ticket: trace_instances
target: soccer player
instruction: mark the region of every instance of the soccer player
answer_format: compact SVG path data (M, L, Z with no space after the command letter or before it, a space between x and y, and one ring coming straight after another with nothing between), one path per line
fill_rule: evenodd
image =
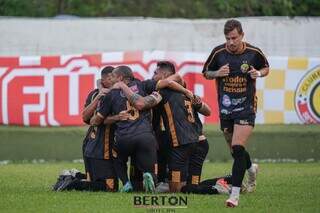
M179 192L182 186L186 185L190 159L196 148L199 136L196 130L194 112L191 100L183 94L179 92L168 89L162 89L160 92L162 99L158 109L161 114L165 128L169 136L169 140L170 144L168 164L169 168L169 187L171 192ZM175 74L175 68L173 64L168 61L163 61L156 64L158 65L153 77L154 80L159 81L171 75Z
M82 180L85 175L81 175L79 172L71 170L70 175L64 175L58 179L58 183L54 186L54 190L59 191L76 189L74 190L103 191L117 191L117 178L113 166L111 155L113 136L113 127L108 123L116 118L121 119L125 119L121 114L107 119L100 125L96 127L92 126L88 129L83 146L83 151L87 181ZM112 72L114 68L110 66L102 68L101 75L101 79L99 82L98 88L89 93L86 101L85 108L82 113L82 115L84 122L89 123L90 119L93 115L98 104L101 98L109 92L113 83Z
M189 184L198 185L201 179L202 168L209 149L209 145L203 131L203 126L198 113L199 113L205 116L210 116L211 112L210 108L206 103L202 101L200 97L195 95L194 97L195 97L192 103L193 105L195 120L195 125L197 132L199 136L198 143L194 153L192 155L190 159L189 166L187 184Z
M97 81L97 88L93 90L88 94L84 108L82 112L82 118L84 123L89 124L90 124L90 120L93 115L96 108L99 100L103 96L107 93L109 89L108 88L112 86L112 80L111 82L113 68L115 67L109 66L105 66L101 71L101 77L102 78ZM88 169L88 161L84 154L85 148L87 144L90 135L89 134L94 130L94 126L90 126L87 132L84 140L83 143L82 149L85 168L86 176L89 180Z
M269 74L269 65L267 59L260 49L249 44L243 41L244 34L241 24L238 20L231 19L226 22L224 26L224 34L226 39L225 43L214 48L204 65L203 74L206 79L215 79L217 84L219 110L220 116L220 124L226 140L230 147L234 161L232 169L232 192L230 196L226 201L227 207L234 207L238 206L240 189L246 168L249 176L248 191L253 191L256 184L256 177L258 168L257 164L252 164L248 153L245 148L248 139L252 132L254 126L257 103L256 90L255 86L257 78L264 77Z

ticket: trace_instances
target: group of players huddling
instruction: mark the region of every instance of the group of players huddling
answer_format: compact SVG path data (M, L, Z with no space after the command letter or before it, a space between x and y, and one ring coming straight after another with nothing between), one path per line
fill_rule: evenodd
M242 41L243 34L240 22L233 20L228 20L225 25L226 43L215 48L205 63L203 71L205 78L216 80L217 86L221 128L229 145L234 161L231 175L200 182L203 163L210 147L202 129L202 124L198 113L208 117L212 112L207 104L203 102L199 96L186 89L186 85L181 76L176 73L174 64L169 61L159 61L153 75L152 79L141 81L135 78L130 67L124 65L116 67L106 66L101 71L101 78L97 88L89 93L82 113L83 121L90 125L83 143L83 154L85 169L85 175L76 170L65 170L59 177L57 183L53 186L53 190L58 191L68 190L122 192L142 191L149 192L175 192L205 194L230 194L225 204L229 207L234 207L238 205L240 191L254 192L256 185L256 179L258 168L257 164L252 164L248 153L243 146L251 133L254 123L256 110L255 81L257 77L268 75L268 63L260 50ZM127 164L130 158L130 172L128 177ZM244 182L244 173L248 170L248 179ZM122 181L122 187L118 190L118 180Z

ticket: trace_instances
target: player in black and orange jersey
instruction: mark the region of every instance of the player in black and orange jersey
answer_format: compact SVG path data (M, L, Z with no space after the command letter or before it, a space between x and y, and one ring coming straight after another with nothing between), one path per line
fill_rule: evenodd
M234 207L238 205L240 188L246 169L248 169L249 179L248 187L250 192L254 190L256 183L257 165L251 163L250 157L248 153L245 149L246 142L251 134L254 126L257 103L256 90L256 79L260 77L265 77L269 72L269 65L267 59L260 49L242 41L244 36L241 24L239 21L232 19L226 22L224 28L226 43L215 47L205 63L203 73L206 79L215 79L217 84L221 129L230 147L234 161L232 171L232 181L233 185L230 197L226 202L228 207Z
M207 155L209 149L209 145L203 130L203 126L198 113L199 113L205 116L210 116L211 112L210 108L206 103L202 101L200 97L195 95L192 103L193 105L195 120L195 127L199 136L197 147L196 146L195 151L192 155L190 159L189 165L188 174L187 184L198 185L201 179L202 170L203 164Z
M100 125L96 127L90 126L85 137L83 145L83 152L86 174L87 175L82 175L79 173L74 174L55 185L58 185L57 191L67 190L71 190L73 189L78 190L101 191L117 191L118 186L117 179L114 169L111 154L114 128L109 123L116 118L124 119L118 115L110 118ZM90 92L86 101L85 107L82 113L83 121L89 124L91 116L92 117L101 98L109 92L113 83L112 72L114 68L110 66L102 68L101 74L101 78L99 82L98 88ZM87 180L82 180L85 176Z
M169 170L169 186L171 192L179 192L182 186L186 184L190 158L194 152L199 136L196 130L194 113L193 109L192 100L187 97L183 94L169 89L162 89L160 92L162 99L158 109L161 114L165 128L169 136L169 141L170 143L168 164ZM168 61L162 61L157 64L157 68L154 74L153 79L157 81L165 78L171 75L175 74L175 68L173 64ZM167 141L160 141L164 143Z
M84 108L82 112L82 116L83 122L87 123L85 124L90 124L90 120L94 113L96 109L99 99L103 96L108 92L108 88L112 86L112 72L114 68L115 67L109 66L107 66L102 68L101 73L101 77L102 78L97 81L97 88L93 90L88 94ZM86 173L87 175L88 169L88 162L87 158L84 154L88 139L94 130L94 126L90 126L87 132L84 140L82 149L85 168Z
M126 111L130 113L129 119L125 121L116 122L115 141L115 146L119 161L125 164L129 155L135 159L138 169L143 172L144 187L146 191L154 191L154 183L156 179L155 175L156 171L156 143L151 124L151 114L149 109L157 104L161 99L158 94L149 95L157 89L166 87L172 84L169 80L164 80L158 83L152 80L142 81L135 79L130 68L126 66L119 66L113 71L118 87L114 86L122 89L115 89L105 96L97 110L98 113L92 118L90 123L94 125L99 125L106 116ZM126 186L129 181L126 174L120 175L120 178L124 185Z

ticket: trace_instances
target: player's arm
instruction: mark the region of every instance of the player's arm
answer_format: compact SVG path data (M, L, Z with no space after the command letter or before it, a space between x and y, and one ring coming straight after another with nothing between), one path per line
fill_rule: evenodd
M202 101L200 97L195 95L193 102L192 102L195 109L201 114L205 116L210 116L211 114L211 109L206 103Z
M120 121L128 120L128 119L130 115L128 111L126 109L125 111L121 111L119 114L111 116L109 116L104 119L104 124L112 124L117 122Z
M142 97L142 96L138 94L133 92L126 84L122 82L119 82L115 84L114 83L113 88L120 88L123 92L126 97L133 107L134 106L137 110L141 111L139 110L149 109L157 105L162 99L161 95L157 92L153 92L152 94L145 97Z
M174 81L180 84L181 86L183 83L183 79L179 74L175 73L176 74L171 75L166 78L166 80L170 81Z
M206 79L210 80L229 75L230 70L229 69L229 65L228 63L222 66L219 66L218 62L217 64L217 52L221 50L218 48L214 48L207 59L205 63L202 71L203 75Z
M97 112L91 117L90 121L90 125L95 126L97 126L101 124L104 120L105 119L103 115L102 115L98 112Z
M259 77L264 77L268 75L269 73L269 64L267 59L260 49L259 48L257 52L256 50L255 61L254 59L254 64L250 66L250 71L249 69L248 73L252 79L255 79Z
M100 89L98 94L89 105L86 106L82 112L82 118L85 123L89 124L90 122L90 120L94 113L96 109L100 98L105 95L105 94L109 92L109 90L104 88L103 88L101 89Z
M259 70L255 69L253 66L249 66L252 68L248 71L248 75L249 73L252 79L255 79L259 77L264 77L268 75L269 73L269 67L265 67Z
M203 74L205 78L209 80L217 78L222 77L228 76L230 72L229 65L230 64L226 64L222 66L217 70L215 71L210 70L206 70Z
M94 114L90 120L90 125L97 126L103 123L106 117L110 114L111 104L111 96L109 95L110 93L106 95L98 102L97 108Z
M178 92L182 93L187 96L192 101L194 96L192 92L181 85L175 81L171 80L168 80L168 78L163 80L158 81L156 88L158 90L166 88L168 88ZM183 81L182 82L183 84Z

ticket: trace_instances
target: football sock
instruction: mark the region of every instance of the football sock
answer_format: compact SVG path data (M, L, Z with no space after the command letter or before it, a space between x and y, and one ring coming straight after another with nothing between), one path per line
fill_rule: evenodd
M239 145L235 145L231 147L233 151L232 155L234 159L232 170L232 186L235 187L241 187L244 176L246 169L246 164L245 149L243 146Z
M231 193L230 197L239 198L240 193L240 189L242 188L238 187L232 187Z
M244 153L245 151L246 165L246 169L250 169L252 165L251 159L249 154L245 149Z

